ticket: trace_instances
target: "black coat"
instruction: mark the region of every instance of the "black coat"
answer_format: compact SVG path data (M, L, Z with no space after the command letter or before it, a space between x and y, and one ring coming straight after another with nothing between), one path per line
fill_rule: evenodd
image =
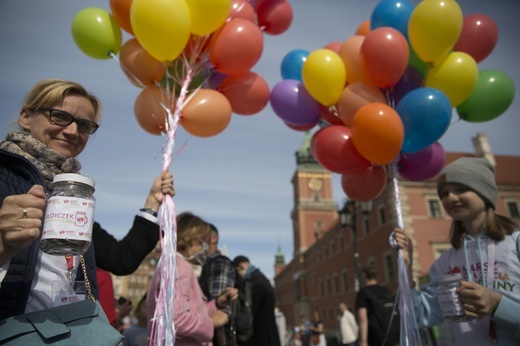
M254 320L253 324L254 328L254 334L252 340L247 343L248 346L280 346L280 340L278 330L276 323L275 310L275 294L274 289L266 276L257 269L256 269L251 272L250 280L252 285L252 300Z
M107 232L95 221L93 228L92 245L84 255L88 277L93 295L98 299L98 289L96 277L96 266L118 275L127 275L133 273L138 267L147 254L151 252L159 239L159 230L158 225L144 218L136 216L133 226L123 240L119 241ZM31 246L21 251L11 258L9 267L5 277L0 287L0 319L23 313L25 308L34 276L39 249L39 238ZM0 206L6 196L17 194L25 194L34 184L41 184L46 190L46 184L36 168L25 158L0 150ZM83 281L83 273L79 269L76 281Z

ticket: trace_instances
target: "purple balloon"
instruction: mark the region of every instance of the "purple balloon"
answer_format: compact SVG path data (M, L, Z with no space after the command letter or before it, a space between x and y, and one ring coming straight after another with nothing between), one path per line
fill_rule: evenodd
M396 107L400 100L409 92L422 86L423 79L422 75L412 66L408 66L400 80L393 87L392 92L392 96Z
M302 83L296 80L291 79L287 79L280 82L271 90L270 99L270 103L276 115L282 119L283 121L292 125L302 126L316 124L320 117L320 105L308 92Z
M440 172L444 165L446 158L445 152L442 146L438 141L428 147L418 152L409 154L406 153L402 154L398 164L398 173L404 178L411 181L425 181L432 178Z

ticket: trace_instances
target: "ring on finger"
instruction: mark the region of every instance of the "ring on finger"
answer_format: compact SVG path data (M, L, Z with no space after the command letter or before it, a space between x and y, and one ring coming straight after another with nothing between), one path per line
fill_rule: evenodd
M23 208L22 213L23 213L22 218L27 218L28 216L28 210L27 208Z

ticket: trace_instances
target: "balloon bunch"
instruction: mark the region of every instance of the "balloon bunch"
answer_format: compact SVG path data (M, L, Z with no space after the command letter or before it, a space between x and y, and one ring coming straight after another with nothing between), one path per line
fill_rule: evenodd
M250 70L260 58L263 50L263 33L278 35L287 30L291 23L293 14L291 4L284 0L110 0L111 14L99 8L87 8L77 14L72 23L72 35L77 46L88 56L99 59L117 58L118 52L121 68L132 84L143 89L135 99L134 112L139 125L147 132L158 135L164 133L167 137L163 155L163 170L167 170L172 161L176 130L180 124L189 134L201 137L209 137L221 133L229 124L232 112L242 115L252 115L263 109L268 103L270 94L268 85L262 77ZM160 291L155 295L156 307L152 321L150 344L174 345L176 337L174 322L175 286L177 272L176 257L176 224L175 207L171 196L166 196L158 214L161 231L161 245L162 251L157 270L160 275ZM133 36L122 45L122 29Z
M120 66L131 83L142 89L135 101L134 111L137 122L148 133L159 135L167 131L168 111L179 114L179 124L190 134L200 137L209 137L221 133L230 123L232 113L243 115L252 115L262 110L268 104L270 93L269 87L263 76L251 71L263 53L263 34L279 35L287 30L292 22L293 14L290 2L283 0L110 0L110 13L100 8L86 8L76 15L72 24L72 35L77 46L88 56L99 59L119 58ZM122 29L132 37L122 43Z
M272 88L270 101L274 112L292 130L307 131L319 124L321 128L312 135L311 152L318 162L331 171L342 175L342 187L351 200L364 201L377 197L386 187L388 164L396 165L401 176L411 181L423 181L431 178L439 172L445 161L445 151L438 141L448 129L454 109L462 120L472 122L489 121L504 113L513 101L515 90L513 82L505 73L495 70L478 71L478 63L488 56L495 47L498 37L497 25L488 16L477 14L465 16L455 0L424 0L415 7L406 0L382 0L374 8L370 18L361 24L354 35L343 42L332 42L312 52L297 48L286 54L281 65L282 80Z

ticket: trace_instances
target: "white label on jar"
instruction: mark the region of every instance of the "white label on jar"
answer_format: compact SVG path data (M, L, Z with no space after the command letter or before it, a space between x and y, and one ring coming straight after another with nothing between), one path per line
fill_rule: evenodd
M76 240L91 241L95 205L95 201L86 199L73 197L53 196L48 199L42 235L42 239L69 239Z
M459 296L457 292L457 287L453 287L449 288L437 289L437 296L442 312L445 317L456 317L464 315L463 307Z

